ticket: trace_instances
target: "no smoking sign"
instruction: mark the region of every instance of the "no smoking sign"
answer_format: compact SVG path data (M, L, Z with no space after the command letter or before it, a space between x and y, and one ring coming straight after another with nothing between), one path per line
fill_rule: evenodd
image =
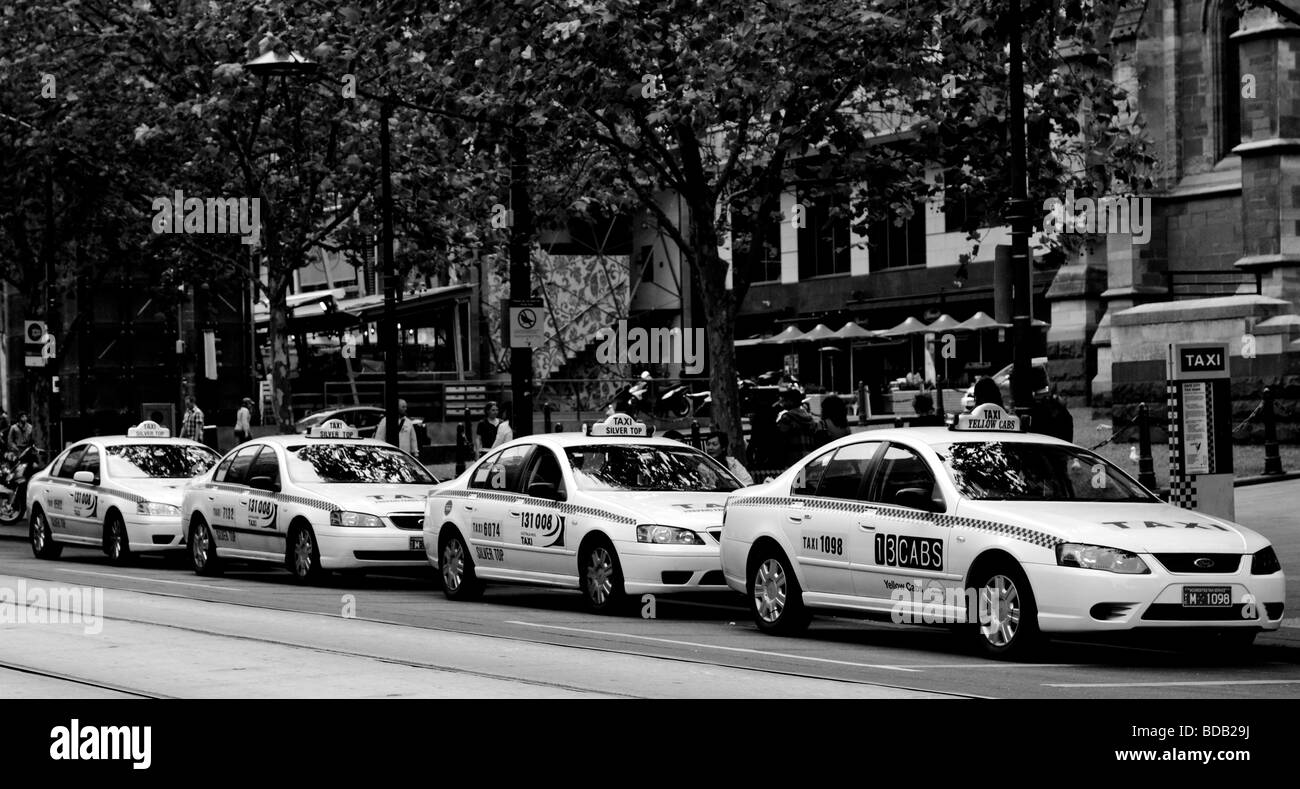
M509 301L508 317L509 348L529 348L534 349L539 347L544 343L542 303L542 299L524 299Z

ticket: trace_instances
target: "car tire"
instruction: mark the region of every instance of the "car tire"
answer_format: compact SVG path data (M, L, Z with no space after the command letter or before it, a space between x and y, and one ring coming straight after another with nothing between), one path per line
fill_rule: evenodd
M287 568L297 581L304 583L317 582L327 574L321 565L319 546L311 526L299 525L290 531L286 563Z
M971 585L975 590L978 609L975 613L975 621L966 625L968 639L975 650L984 657L1000 660L1024 660L1037 652L1044 639L1038 627L1036 602L1027 577L1018 565L1009 561L983 564L971 578Z
M811 614L803 604L801 588L790 561L780 549L770 546L760 548L750 566L747 582L747 599L752 618L760 631L775 635L793 636L803 632L811 622Z
M34 556L40 559L56 559L61 555L62 546L54 541L48 521L40 508L35 508L29 521L29 538Z
M475 565L468 551L468 547L460 533L454 529L441 540L438 554L439 558L439 573L445 597L450 600L463 601L476 599L482 595L483 585L476 575Z
M605 614L621 613L627 602L624 586L624 577L616 551L607 538L598 537L585 543L580 552L579 580L585 607L590 613Z
M195 573L201 576L212 576L219 575L222 571L222 561L217 553L214 536L208 524L201 518L196 518L191 525L188 538L190 559Z
M133 556L130 548L129 537L124 520L118 512L112 512L106 520L104 535L104 550L113 565L120 566L128 565L132 560Z
M23 518L25 507L26 484L20 484L5 498L3 504L0 504L0 524L11 525L18 523Z

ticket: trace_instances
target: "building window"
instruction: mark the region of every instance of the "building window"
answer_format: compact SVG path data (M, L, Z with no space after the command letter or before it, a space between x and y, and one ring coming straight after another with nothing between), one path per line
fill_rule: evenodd
M763 222L762 240L763 248L760 253L755 282L779 281L781 277L781 233L782 221L769 221Z
M894 268L925 265L925 216L926 206L924 202L914 204L914 215L899 225L891 218L871 223L868 229L869 257L869 271L873 272Z
M851 269L849 243L849 194L846 190L813 194L801 194L799 201L804 210L804 225L798 229L798 259L800 280L821 276L849 273Z
M963 226L968 219L967 202L965 194L957 185L950 184L945 181L943 201L944 223L944 232L960 232L964 230Z
M1217 158L1221 159L1231 154L1232 149L1241 143L1241 81L1238 45L1230 36L1239 29L1239 19L1234 2L1225 2L1218 16L1218 35L1217 40L1219 72L1219 148Z

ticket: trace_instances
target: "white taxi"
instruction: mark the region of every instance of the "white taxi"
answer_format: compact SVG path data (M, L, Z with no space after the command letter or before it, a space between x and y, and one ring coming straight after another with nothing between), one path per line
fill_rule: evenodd
M630 596L690 591L727 591L720 569L718 555L722 510L728 494L742 487L732 473L703 452L677 441L650 437L651 430L623 414L613 414L606 422L589 425L585 433L534 435L508 442L429 496L425 512L425 548L430 563L441 572L446 597L459 600L478 596L485 580L580 589L588 609L600 613L619 611Z
M77 442L57 456L51 464L30 478L27 492L30 544L38 558L57 559L65 545L82 545L102 549L115 564L127 563L136 554L182 549L185 537L180 518L181 486L187 479L210 469L220 457L215 451L193 440L171 438L168 429L148 420L128 430L126 436L96 437Z
M755 622L762 631L789 634L806 627L811 609L890 617L898 623L960 624L983 653L994 658L1023 655L1045 634L1181 628L1209 629L1221 646L1247 646L1260 630L1277 630L1284 613L1285 577L1269 540L1240 525L1162 502L1116 466L1087 450L1052 437L1021 432L1019 420L995 405L982 405L951 426L862 431L822 447L769 483L745 489L727 503L721 553L727 584L746 595Z
M186 485L180 515L187 529L193 567L199 575L218 574L227 560L281 563L300 581L312 581L333 570L426 566L421 526L424 499L438 481L414 457L385 442L357 437L357 430L337 419L313 427L308 435L279 435L250 440L230 452L211 470Z

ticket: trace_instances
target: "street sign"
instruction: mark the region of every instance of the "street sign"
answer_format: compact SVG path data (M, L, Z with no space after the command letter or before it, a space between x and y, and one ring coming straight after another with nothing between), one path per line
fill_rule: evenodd
M1232 411L1229 343L1184 342L1170 344L1167 362L1167 396L1170 456L1170 499L1173 504L1231 520L1235 520L1235 510L1231 415Z
M46 359L52 357L52 344L50 356L46 356L45 347L47 340L47 329L45 321L27 320L24 323L25 367L46 367ZM48 340L54 340L51 335Z
M516 299L509 302L508 313L509 348L540 348L544 341L543 303L542 299Z

